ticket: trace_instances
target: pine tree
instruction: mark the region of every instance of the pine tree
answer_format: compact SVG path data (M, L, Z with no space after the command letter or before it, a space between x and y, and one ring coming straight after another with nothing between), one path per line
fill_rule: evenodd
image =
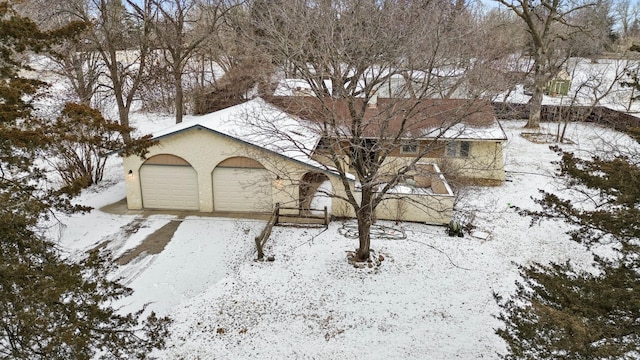
M163 346L169 320L151 315L143 320L142 310L131 314L122 314L112 307L113 301L130 294L131 290L106 278L111 266L99 253L93 252L80 262L66 259L38 226L55 209L69 211L87 210L71 204L69 190L46 190L37 185L46 180L43 171L35 166L39 155L52 141L37 128L38 121L33 111L37 104L34 100L45 84L40 81L21 77L19 70L27 68L22 64L28 53L46 50L51 43L82 28L82 24L72 24L67 28L47 33L41 32L33 22L14 13L8 3L0 2L0 205L0 314L0 359L44 359L143 358L153 349Z
M616 251L616 256L602 257L595 256L595 273L577 271L569 264L537 265L520 268L523 281L518 282L516 294L506 300L496 295L503 312L497 317L504 322L504 327L497 330L497 334L505 340L509 351L503 358L508 359L637 359L640 349L640 243L640 166L627 156L620 155L607 158L597 157L585 160L555 148L562 156L559 175L565 177L568 186L593 201L595 206L585 209L575 205L579 203L542 191L542 198L537 201L544 209L539 212L526 212L536 220L547 218L561 219L576 226L570 233L572 239L589 247L605 245Z
M506 359L636 359L633 354L637 354L640 349L640 323L638 317L640 313L640 284L637 269L624 265L601 265L599 275L577 271L569 264L553 264L549 266L538 265L520 268L524 281L517 284L517 293L507 300L497 297L503 311L498 318L505 323L504 328L498 329L496 333L507 342L509 353L502 357Z

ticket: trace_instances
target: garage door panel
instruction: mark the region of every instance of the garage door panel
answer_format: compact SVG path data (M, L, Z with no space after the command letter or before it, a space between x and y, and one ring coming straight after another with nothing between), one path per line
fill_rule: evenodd
M259 212L268 212L272 210L271 180L268 171L264 169L246 168L231 168L221 167L215 169L213 173L214 205L214 209L218 211Z
M143 165L140 171L140 178L142 190L143 204L144 208L165 209L192 210L199 210L199 203L197 174L193 168L189 166L147 165Z

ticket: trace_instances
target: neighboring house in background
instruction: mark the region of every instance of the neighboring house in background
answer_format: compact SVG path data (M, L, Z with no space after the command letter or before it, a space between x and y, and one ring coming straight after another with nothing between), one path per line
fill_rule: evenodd
M545 94L552 96L567 96L571 85L571 77L566 70L561 70L557 75L546 84L544 90Z
M309 211L313 204L323 203L334 216L353 216L353 211L347 203L337 197L323 198L323 192L344 196L342 181L331 168L321 163L316 147L323 142L321 137L308 126L309 121L301 113L295 115L260 98L203 116L193 117L155 134L156 145L150 148L146 160L136 156L129 156L124 159L128 209L161 209L228 212L267 213L278 204L299 209L288 211L293 213ZM493 181L500 182L504 179L501 144L507 138L494 118L480 126L465 126L458 131L463 137L443 142L434 155L418 164L420 171L408 177L404 183L393 189L389 199L381 203L375 215L380 219L416 221L441 224L449 222L453 208L454 194L436 164L445 158L454 163L466 164L477 158L500 157L485 175ZM267 131L253 127L255 118L265 120L275 128L285 129L297 146L290 142L280 141ZM424 141L430 141L426 137L418 143L405 144L394 159L409 158ZM354 176L347 181L354 190L358 187ZM475 177L480 172L474 171L468 174Z
M429 98L437 99L448 98L455 98L459 99L466 98L470 95L465 71L454 68L441 68L437 69L433 69L429 74L422 71L413 71L404 75L399 74L395 74L391 76L375 90L375 96L379 98L398 98L402 97L407 98L421 92L426 82L431 85L429 94L424 94ZM290 78L280 80L277 85L272 96L280 97L299 96L314 96L315 92L309 82L301 79ZM325 79L322 83L314 84L318 90L324 90L329 94L333 94L333 85L331 80ZM371 75L376 73L375 69L371 69ZM362 89L363 82L357 89ZM407 81L411 82L411 86L407 85Z

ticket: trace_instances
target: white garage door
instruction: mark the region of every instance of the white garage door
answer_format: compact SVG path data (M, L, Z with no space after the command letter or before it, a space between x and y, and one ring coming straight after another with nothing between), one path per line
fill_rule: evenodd
M199 203L197 173L191 166L161 165L152 165L144 164L140 170L140 178L142 190L143 208L152 209L199 210Z
M214 205L214 209L218 211L261 212L272 212L271 182L268 171L264 169L217 167L213 173Z

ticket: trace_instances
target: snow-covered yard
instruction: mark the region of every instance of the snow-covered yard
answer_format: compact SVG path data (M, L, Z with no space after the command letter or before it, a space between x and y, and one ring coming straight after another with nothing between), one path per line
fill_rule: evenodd
M116 257L140 243L146 236L171 221L182 222L162 253L142 257L118 268L116 274L135 290L134 295L122 302L124 310L135 310L148 303L148 309L175 319L167 349L154 354L161 359L238 359L251 358L274 359L323 359L346 358L387 359L493 359L506 348L493 330L501 324L493 317L500 311L493 298L493 292L507 294L514 289L518 264L569 260L588 268L592 256L581 246L568 240L565 224L546 220L530 227L530 220L517 214L514 207L535 208L530 196L537 196L538 189L560 191L562 185L554 176L554 162L559 157L544 144L534 144L521 137L523 121L509 121L502 124L510 139L505 148L508 181L500 187L466 189L457 204L458 215L475 226L475 231L462 238L447 236L444 228L417 224L377 223L371 246L384 260L377 266L357 270L347 263L346 254L357 246L353 222L332 222L328 228L275 228L264 252L275 257L275 262L255 262L254 238L265 224L259 221L203 217L114 215L95 210L89 214L62 217L61 246L77 253L104 244ZM628 144L627 136L590 124L571 124L567 136L576 143L562 148L576 152L606 150L611 143ZM97 208L124 198L120 159L114 159L108 176L112 185L84 192L80 201ZM553 132L555 127L543 123Z

